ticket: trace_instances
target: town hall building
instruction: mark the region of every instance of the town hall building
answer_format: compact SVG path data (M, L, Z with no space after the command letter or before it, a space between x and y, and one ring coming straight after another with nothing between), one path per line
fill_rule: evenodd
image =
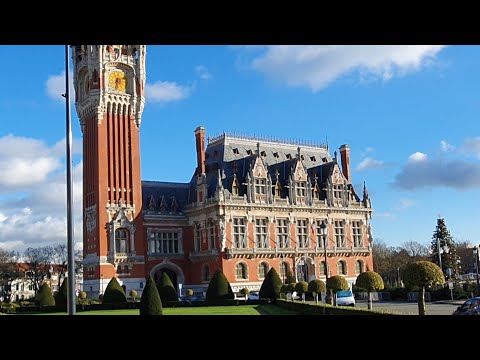
M223 271L235 292L245 287L258 290L268 270L273 267L284 281L290 272L298 281L309 281L317 278L325 280L326 276L341 275L352 283L362 271L373 270L371 220L372 210L370 199L364 184L361 198L352 186L349 145L344 144L331 155L327 144L314 144L224 133L207 137L203 125L194 130L197 164L190 182L141 181L139 136L145 99L145 73L146 45L73 45L75 103L83 134L83 213L84 289L91 297L103 292L113 276L128 289L141 292L149 275L157 281L166 271L179 291L189 288L200 294L205 292L212 275L218 268Z

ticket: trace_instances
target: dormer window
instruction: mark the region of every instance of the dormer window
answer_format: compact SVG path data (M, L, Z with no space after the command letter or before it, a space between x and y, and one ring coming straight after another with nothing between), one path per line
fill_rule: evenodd
M273 155L275 158L279 158L279 153L278 152L274 152Z
M239 153L239 152L238 148L234 148L233 151L234 154L238 155Z
M255 181L255 194L260 195L264 195L266 192L266 179L258 178L256 178Z
M310 156L310 160L313 162L317 161L316 160L315 156Z
M261 151L261 155L262 157L266 157L267 155L265 151Z
M248 149L246 151L248 155L251 155L252 154L252 150Z
M285 154L287 159L290 160L291 158L291 154L289 153L287 154Z

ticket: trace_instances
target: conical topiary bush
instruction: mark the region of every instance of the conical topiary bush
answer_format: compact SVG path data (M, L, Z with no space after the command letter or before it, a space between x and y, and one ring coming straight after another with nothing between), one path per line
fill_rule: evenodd
M156 286L154 281L150 275L146 283L145 287L142 293L140 304L140 315L144 316L147 315L162 315L163 313L162 306L162 302Z
M55 301L51 290L47 283L43 283L36 297L36 301L34 302L40 306L51 306L55 305Z
M178 299L176 290L172 283L170 278L166 272L163 272L161 277L160 280L157 285L157 289L161 299L162 303L166 306L171 301L177 301Z
M115 277L112 277L105 290L105 292L103 296L102 303L122 303L127 302L126 296L124 291Z
M213 276L210 281L206 294L206 301L211 303L223 300L234 299L234 294L232 290L231 286L227 279L223 273L219 268Z
M259 294L259 298L268 298L273 300L280 297L280 290L282 286L282 282L276 270L272 267L268 272L261 286Z

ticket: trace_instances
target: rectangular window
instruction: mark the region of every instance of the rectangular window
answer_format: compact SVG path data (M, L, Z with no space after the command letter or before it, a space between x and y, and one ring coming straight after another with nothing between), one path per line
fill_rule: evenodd
M267 219L263 218L264 219L255 219L255 244L257 248L268 248L267 225Z
M307 222L306 220L297 220L297 243L300 248L308 248L309 246Z
M276 237L277 247L280 248L290 248L289 234L288 229L288 224L287 219L277 219L276 222Z
M255 193L258 195L264 195L266 192L266 179L261 179L257 178L256 180L255 178Z
M363 245L361 229L361 222L359 221L353 221L351 222L352 236L354 247L362 247Z
M306 191L306 183L304 182L297 182L296 185L296 193L297 197L301 197L301 198L305 197Z
M319 248L323 248L324 244L324 240L322 234L321 225L323 221L324 221L327 226L328 226L328 223L326 219L322 219L324 220L317 220L316 219L315 224L316 240L318 249Z
M345 248L345 238L344 225L344 221L342 220L338 220L334 222L335 241L337 249L338 248Z
M195 224L194 229L194 245L195 251L200 251L201 247L201 233L200 224Z
M214 231L215 227L213 222L209 222L208 230L209 242L209 249L214 249L215 247L215 233Z
M245 219L243 218L233 218L233 244L235 248L247 248L247 240L245 224Z
M179 252L179 230L158 230L150 234L149 250L149 254L161 255L178 254Z
M333 195L334 199L341 199L342 195L342 185L333 185Z

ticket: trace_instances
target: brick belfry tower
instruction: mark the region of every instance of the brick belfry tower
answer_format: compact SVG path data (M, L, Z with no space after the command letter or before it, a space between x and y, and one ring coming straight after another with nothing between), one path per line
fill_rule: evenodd
M83 289L90 296L96 296L104 291L111 278L116 276L120 283L127 287L127 295L130 290L142 291L144 282L144 246L141 215L142 203L140 164L139 131L145 100L145 61L146 45L74 45L73 50L75 104L83 135L83 230L84 278Z

